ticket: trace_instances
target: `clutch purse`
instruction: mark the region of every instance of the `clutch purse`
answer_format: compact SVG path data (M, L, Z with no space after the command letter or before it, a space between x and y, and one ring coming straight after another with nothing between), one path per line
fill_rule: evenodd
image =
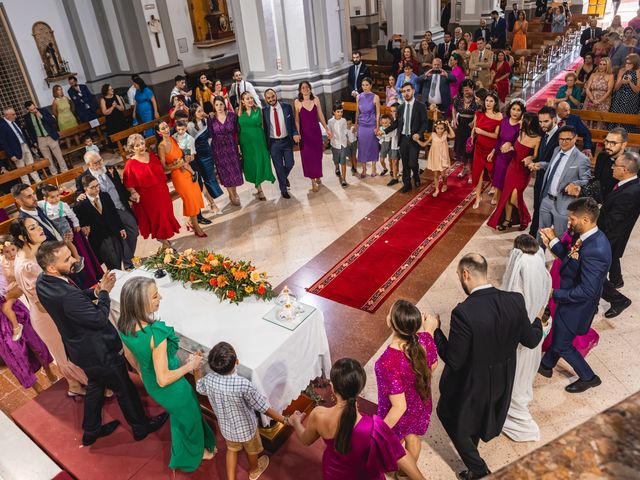
M474 146L474 138L475 137L471 136L467 139L465 146L465 150L467 154L471 154L473 152Z

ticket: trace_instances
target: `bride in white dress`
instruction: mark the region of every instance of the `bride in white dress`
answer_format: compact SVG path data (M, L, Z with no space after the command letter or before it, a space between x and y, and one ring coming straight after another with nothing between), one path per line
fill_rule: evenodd
M547 304L551 290L551 277L546 267L544 252L532 236L524 234L518 236L514 242L514 248L511 253L503 279L502 290L518 292L523 295L529 318L532 323L540 311ZM539 345L532 349L518 345L515 377L510 408L502 431L510 438L515 441L537 441L541 438L539 428L529 412L528 406L533 398L533 382L541 360L542 340ZM548 334L549 325L545 330Z

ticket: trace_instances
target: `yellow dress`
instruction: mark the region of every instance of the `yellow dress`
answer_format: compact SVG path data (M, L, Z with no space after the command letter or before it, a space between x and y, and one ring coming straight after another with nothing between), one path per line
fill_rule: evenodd
M67 97L59 97L54 100L54 102L57 106L57 113L58 127L60 131L75 127L79 124L71 108L70 102Z
M520 27L523 22L517 21L516 20L514 28L514 33L517 29L518 31L513 35L512 51L515 52L518 50L527 49L527 41L526 34L519 30L518 30ZM528 25L528 21L524 21L525 30Z

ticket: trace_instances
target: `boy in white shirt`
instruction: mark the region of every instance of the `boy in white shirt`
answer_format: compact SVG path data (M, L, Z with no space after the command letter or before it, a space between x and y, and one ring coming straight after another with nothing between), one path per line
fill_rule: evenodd
M355 127L353 124L352 120L347 120L347 137L348 141L347 156L349 160L351 167L351 171L353 175L357 175L357 135Z
M346 176L346 166L348 139L347 138L347 123L343 116L343 108L340 102L333 105L333 116L327 123L328 128L332 135L331 140L331 148L333 156L333 161L336 168L335 172L339 177L342 187L347 187Z

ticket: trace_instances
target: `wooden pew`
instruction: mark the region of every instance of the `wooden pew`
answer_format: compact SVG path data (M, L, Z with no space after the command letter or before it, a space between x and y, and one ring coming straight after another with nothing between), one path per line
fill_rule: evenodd
M636 114L627 114L607 112L601 112L586 110L580 110L572 109L571 113L578 115L584 122L598 122L617 123L625 125L631 125L640 126L640 115Z
M81 137L90 132L94 132L97 138L95 142L98 146L104 146L106 143L106 138L103 129L106 121L104 116L98 117L99 127L91 127L90 123L88 122L81 123L76 126L59 132L61 142L62 141L66 141L68 147L62 148L63 155L67 160L67 157L71 157L78 152L83 151L85 147ZM75 145L71 145L71 141L77 137L80 137L80 141ZM68 164L72 165L72 161L69 161Z
M166 114L157 119L141 124L135 126L110 136L111 141L117 144L119 152L123 161L126 161L127 157L125 146L126 141L129 136L136 133L141 134L148 129L155 129L155 125L159 122L164 121L168 121L170 115ZM145 139L147 149L156 144L155 134Z
M46 171L44 169L50 166L49 160L45 159L41 159L36 161L32 164L12 170L9 170L7 173L0 175L0 184L4 184L18 179L23 176L37 171L41 177L47 177Z
M594 144L599 143L603 143L609 131L607 130L589 129L592 137L592 141ZM636 133L628 133L628 146L633 147L640 147L640 134Z

